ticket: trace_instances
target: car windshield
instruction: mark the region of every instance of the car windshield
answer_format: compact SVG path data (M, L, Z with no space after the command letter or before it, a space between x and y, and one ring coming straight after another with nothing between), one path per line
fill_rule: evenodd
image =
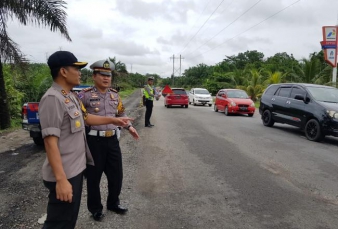
M186 91L183 89L174 89L172 90L174 94L179 95L186 95Z
M307 88L314 99L318 101L334 103L338 103L338 89L334 88L318 87L307 87Z
M234 90L232 91L228 91L227 94L229 98L240 98L247 99L249 98L246 92L241 90Z
M199 90L195 90L195 94L209 94L209 91L205 89L197 89Z

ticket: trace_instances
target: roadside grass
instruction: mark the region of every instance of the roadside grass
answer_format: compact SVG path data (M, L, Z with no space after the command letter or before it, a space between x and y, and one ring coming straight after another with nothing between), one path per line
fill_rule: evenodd
M3 134L16 130L21 129L21 124L22 120L18 118L14 119L11 119L11 127L3 130L0 130L0 135Z
M135 89L131 89L120 91L119 94L122 99L126 98L132 94L137 90L139 89L137 88L133 88Z
M260 104L260 101L258 100L256 101L255 102L255 107L258 108L259 108Z

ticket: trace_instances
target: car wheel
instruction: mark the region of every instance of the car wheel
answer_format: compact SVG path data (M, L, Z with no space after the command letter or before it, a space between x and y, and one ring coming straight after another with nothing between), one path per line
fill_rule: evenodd
M212 104L208 104L210 108L212 105Z
M272 115L270 111L271 110L265 110L262 115L262 117L261 115L262 121L264 126L272 127L274 124L274 120L272 119Z
M226 105L224 112L225 115L228 116L229 116L228 109L228 107Z
M217 112L218 112L218 109L215 103L214 106L214 111Z
M170 108L170 105L165 106L168 108Z
M185 107L183 106L185 105L181 105L181 108Z
M254 114L248 114L248 117L253 117Z
M188 108L188 105L185 105L185 108Z
M193 105L196 106L196 104L194 100L193 101Z
M316 119L312 119L308 121L305 126L305 135L308 140L312 141L316 141L318 142L322 140L326 136L322 133L321 128L319 123Z

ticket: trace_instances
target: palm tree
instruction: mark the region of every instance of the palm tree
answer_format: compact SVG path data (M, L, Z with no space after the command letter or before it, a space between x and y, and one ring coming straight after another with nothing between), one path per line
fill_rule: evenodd
M303 58L301 61L300 65L301 66L296 69L299 73L298 77L297 75L294 76L299 78L300 82L305 83L314 83L314 82L321 70L321 64L319 59L314 55L310 55L310 59Z
M118 89L117 83L117 77L122 76L127 76L128 74L128 72L126 68L126 65L120 61L118 61L117 62L116 57L112 58L109 57L109 59L115 66L115 70L113 71L112 78L112 83L114 88Z
M64 37L71 42L66 25L66 12L64 11L66 2L59 0L1 0L0 3L0 129L4 129L10 127L10 117L9 106L7 102L7 97L4 79L2 64L3 63L7 62L16 64L20 66L25 60L24 55L20 50L18 46L9 36L7 32L7 21L10 19L16 18L21 24L26 25L30 23L40 26L48 26L52 32L59 30Z
M251 97L254 102L260 97L263 91L263 87L261 83L262 77L261 72L256 69L252 69L251 71L250 69L250 74L251 78L249 82L249 86L247 86L246 90L249 96L251 96Z
M267 85L281 83L283 79L283 74L281 72L277 71L275 72L267 71L267 78L264 82L265 85Z

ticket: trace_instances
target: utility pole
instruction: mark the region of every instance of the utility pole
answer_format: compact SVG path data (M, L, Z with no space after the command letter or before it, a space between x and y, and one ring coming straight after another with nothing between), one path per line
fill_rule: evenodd
M172 85L174 85L174 81L175 73L178 73L180 78L181 76L181 60L184 59L180 54L180 57L178 58L179 57L175 57L174 53L172 57L169 58L173 60L173 68L172 81ZM175 59L179 59L180 61L180 64L179 69L175 69Z

